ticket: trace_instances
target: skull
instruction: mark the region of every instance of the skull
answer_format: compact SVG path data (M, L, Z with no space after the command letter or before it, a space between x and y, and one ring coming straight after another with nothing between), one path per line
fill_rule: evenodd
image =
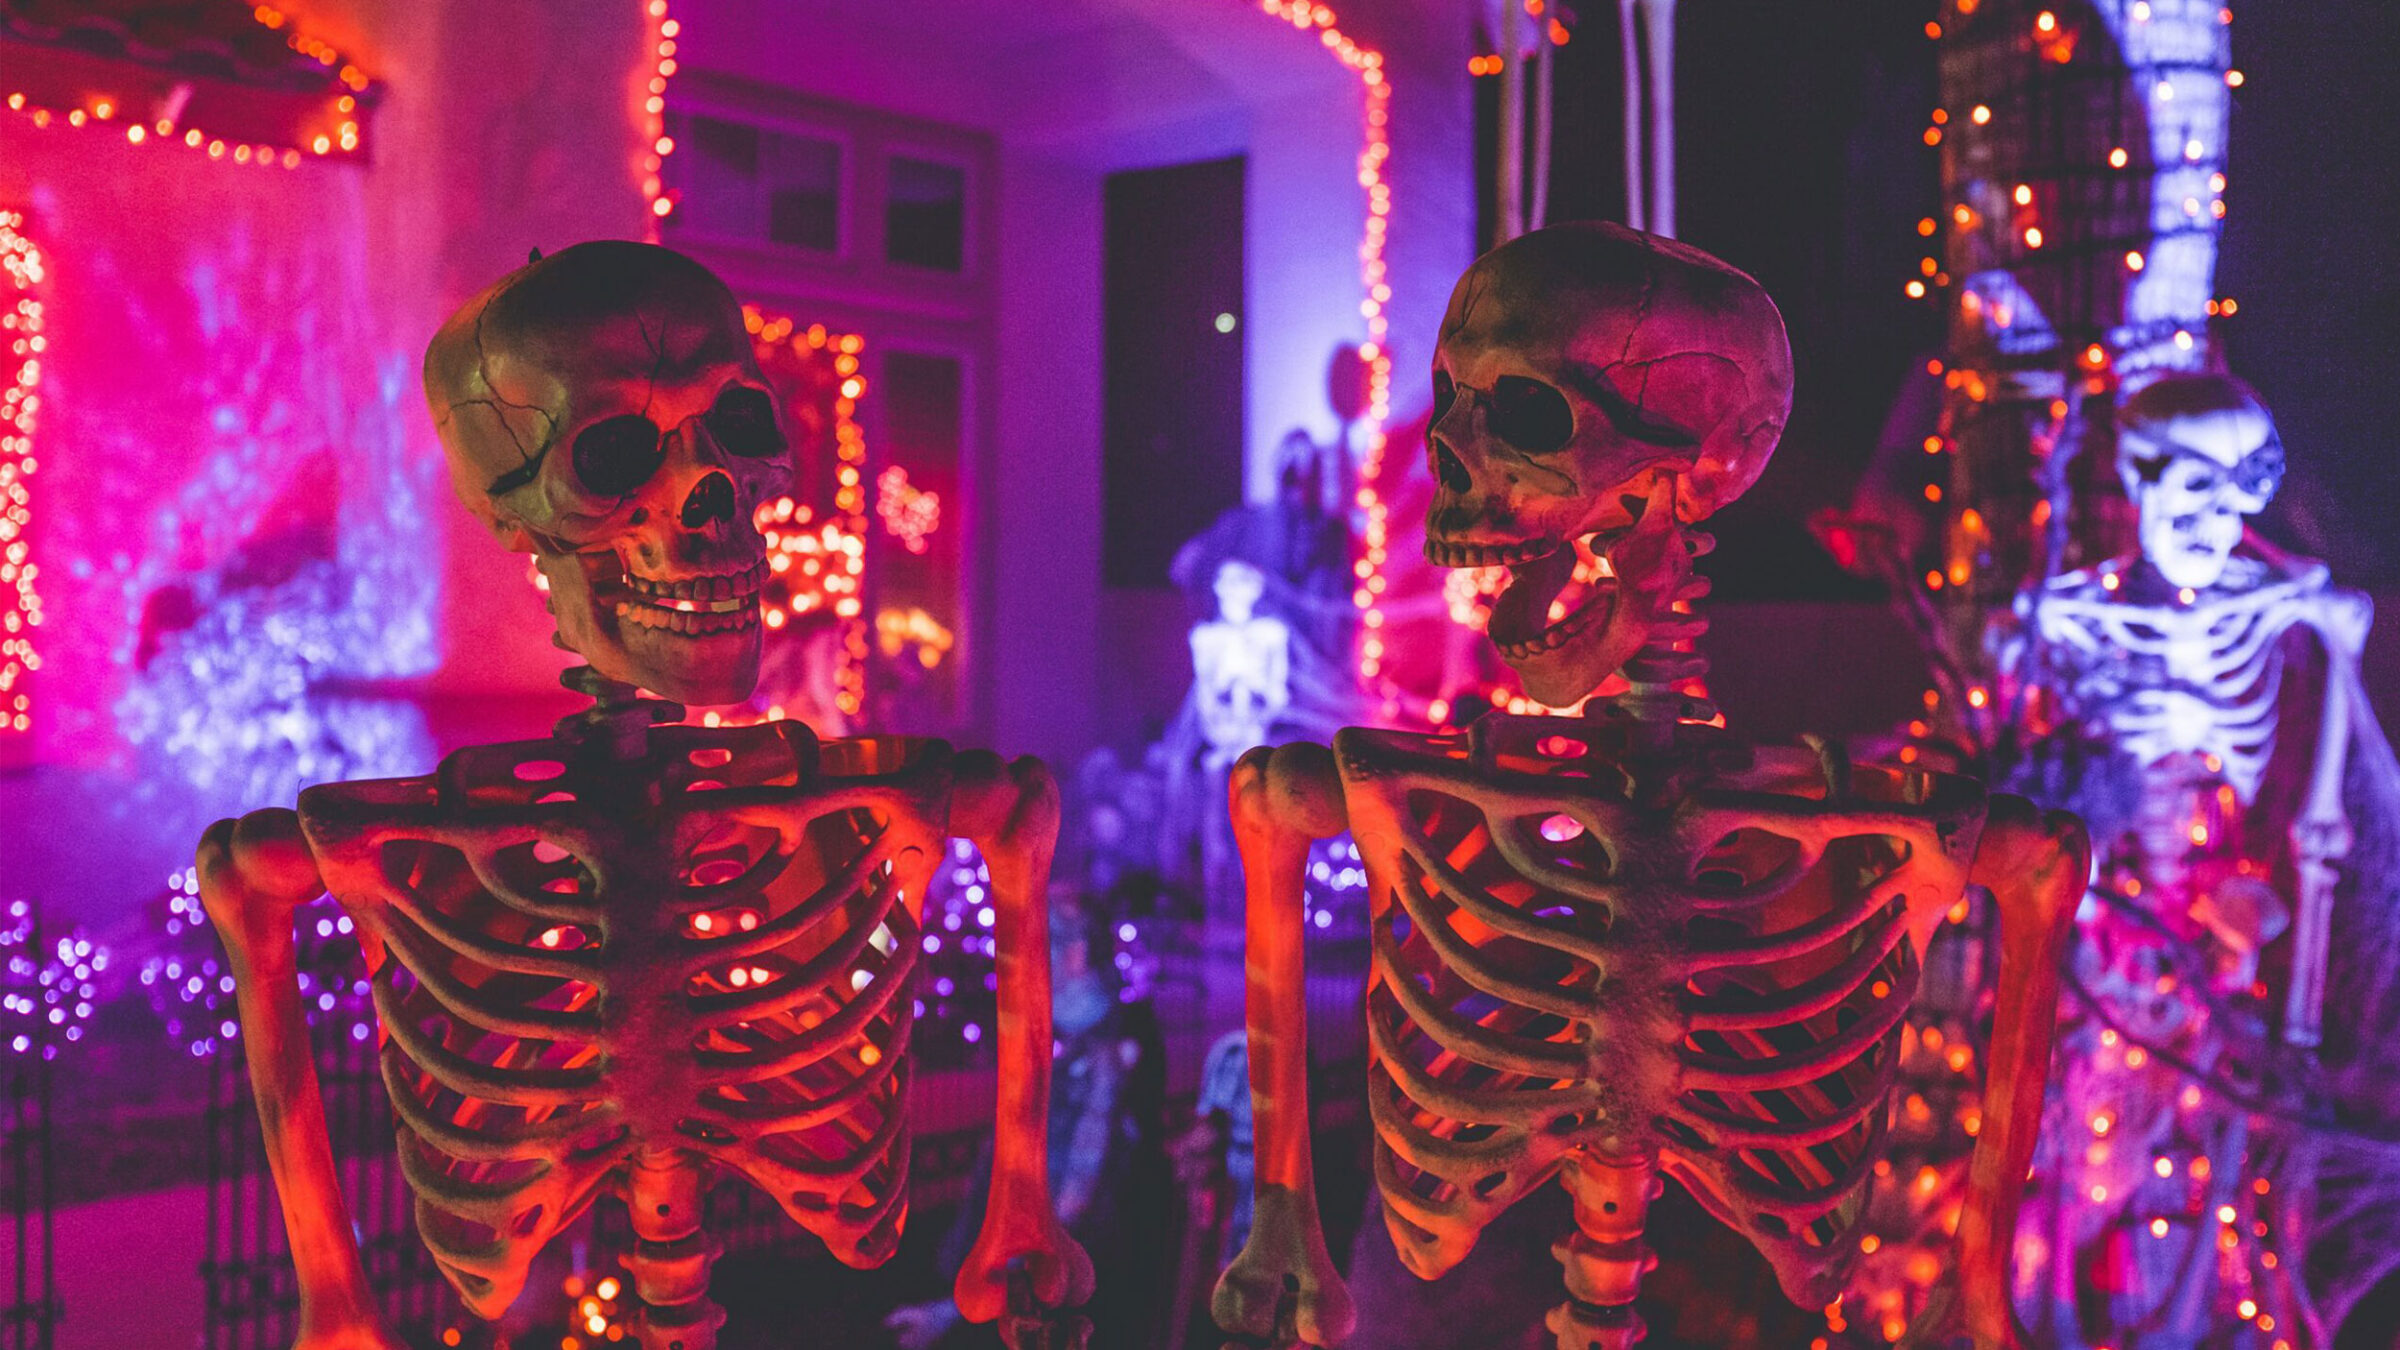
M2253 391L2234 377L2220 374L2176 374L2162 377L2128 399L2118 411L2118 469L2127 493L2138 508L2140 546L2145 561L2171 586L2200 590L2218 583L2244 530L2244 517L2262 511L2278 487L2284 470L2284 453L2270 416Z
M1691 564L1680 528L1713 514L1754 482L1777 443L1790 409L1794 373L1781 316L1756 281L1696 248L1613 224L1577 223L1538 230L1496 248L1473 264L1452 295L1436 354L1430 454L1438 486L1427 517L1427 558L1447 568L1507 566L1511 582L1493 606L1488 635L1534 699L1560 707L1588 694L1640 647L1659 622Z
M427 351L423 381L457 496L511 551L532 552L546 580L559 644L580 654L599 674L687 703L731 703L748 697L758 679L761 645L759 592L768 567L753 508L787 483L790 469L781 415L753 354L739 305L724 284L700 264L663 247L601 240L537 258L468 302L437 334Z

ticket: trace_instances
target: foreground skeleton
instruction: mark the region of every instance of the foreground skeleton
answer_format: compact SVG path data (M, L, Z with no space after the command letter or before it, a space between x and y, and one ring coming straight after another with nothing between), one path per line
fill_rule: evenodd
M1772 452L1790 407L1791 362L1780 318L1755 282L1695 249L1614 226L1564 226L1526 235L1479 260L1453 294L1436 361L1428 557L1451 567L1507 566L1513 582L1493 608L1489 635L1537 700L1570 706L1621 669L1631 689L1570 719L1488 715L1463 733L1420 735L1347 728L1334 743L1253 750L1236 768L1229 797L1248 885L1248 1006L1258 1181L1256 1226L1214 1300L1221 1327L1275 1344L1340 1342L1355 1320L1318 1224L1310 1159L1302 972L1302 871L1310 840L1352 831L1371 877L1373 956L1367 997L1377 1181L1401 1260L1428 1280L1454 1267L1497 1213L1555 1176L1574 1197L1577 1229L1556 1247L1569 1298L1549 1316L1560 1350L1626 1350L1644 1335L1633 1305L1652 1259L1643 1242L1646 1208L1670 1176L1765 1255L1795 1302L1820 1306L1841 1292L1886 1125L1898 1034L1925 940L1970 883L1991 888L2001 909L2003 1002L1988 1055L1985 1112L1951 1288L1914 1331L1911 1343L2017 1347L2004 1269L2048 1070L2059 942L2088 875L2081 825L1953 775L1853 766L1831 746L1753 747L1721 729L1710 706L1674 688L1700 675L1696 524L1751 485Z
M300 1350L398 1350L372 1302L338 1184L295 979L292 910L327 889L357 921L371 973L385 1072L422 1238L472 1312L496 1319L520 1292L534 1256L603 1193L626 1199L637 1241L628 1259L643 1350L710 1350L724 1314L705 1297L716 1246L701 1227L703 1193L719 1171L747 1178L850 1265L878 1265L896 1249L907 1206L909 1062L920 905L949 833L975 841L991 866L999 981L997 1139L987 1222L955 1285L960 1309L979 1322L1008 1312L1012 1346L1070 1345L1074 1327L1026 1306L1080 1303L1090 1294L1090 1263L1053 1217L1045 1145L1051 1026L1045 885L1058 823L1057 793L1041 764L894 736L821 741L800 723L718 728L683 725L677 700L722 704L747 698L758 676L764 545L751 513L789 474L785 436L732 295L697 263L653 246L599 242L538 259L468 303L432 342L424 379L458 496L508 549L537 556L563 645L590 662L567 679L597 702L543 739L459 750L428 777L313 787L292 810L265 810L211 827L199 850L202 898L228 949L267 1148L300 1281Z

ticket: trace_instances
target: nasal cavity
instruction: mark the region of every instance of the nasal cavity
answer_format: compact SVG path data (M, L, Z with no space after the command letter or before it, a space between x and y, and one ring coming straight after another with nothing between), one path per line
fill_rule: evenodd
M1465 465L1441 438L1433 437L1429 439L1433 450L1435 473L1442 486L1455 493L1466 493L1472 486L1472 479Z
M711 471L693 488L683 504L680 514L682 526L697 530L715 522L731 522L735 508L735 490L730 478L721 471Z

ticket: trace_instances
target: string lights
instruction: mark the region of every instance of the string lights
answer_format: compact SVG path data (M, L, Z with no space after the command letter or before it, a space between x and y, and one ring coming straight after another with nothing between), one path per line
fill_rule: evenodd
M289 15L264 3L250 10L247 29L186 35L183 41L230 49L235 69L264 72L240 81L197 80L172 60L150 56L153 39L98 14L53 32L0 23L0 39L42 48L42 59L13 62L4 104L36 126L118 131L129 144L179 147L238 165L295 168L307 158L355 159L365 154L365 110L380 95L380 85L325 41L299 30Z
M858 334L833 334L821 323L800 327L794 320L745 305L744 322L770 375L796 362L805 367L829 362L834 382L830 402L834 447L832 508L820 518L815 508L789 495L758 505L756 522L767 542L771 572L762 600L765 621L770 633L810 614L831 614L839 626L841 654L835 692L836 709L847 717L863 711L869 635L864 617L865 545L868 528L864 468L867 448L857 412L868 385L860 369L865 340Z
M1359 254L1367 339L1358 350L1366 370L1368 404L1361 422L1362 438L1356 506L1363 519L1363 554L1353 562L1354 600L1363 628L1357 659L1358 674L1373 688L1380 688L1388 711L1397 705L1398 691L1384 675L1385 575L1389 541L1389 494L1382 482L1390 405L1391 364L1388 348L1390 290L1386 257L1392 196L1387 177L1391 89L1381 53L1364 47L1342 32L1330 7L1301 0L1258 0L1261 10L1305 33L1314 32L1322 45L1361 79L1365 96L1363 145L1357 160L1357 179L1366 196L1367 212Z
M1942 209L1913 222L1926 250L1900 289L1950 309L1950 352L1925 368L1945 389L1940 420L1923 442L1923 481L1895 485L1895 509L1927 512L1926 550L1882 564L1918 625L1936 676L1898 758L2026 757L2049 715L1989 626L2018 593L2113 549L2111 504L2078 492L2070 470L2113 416L2113 398L2163 372L2206 367L2211 324L2239 307L2212 294L2231 94L2244 80L2229 65L2231 12L2215 0L2103 0L2073 8L2029 0L1948 0L1925 34L1939 46L1943 93L1920 138L1942 154ZM2255 1057L2243 1026L2264 1026L2264 985L2215 996L2180 895L2142 903L2143 880L2112 862L2092 890L2083 923L2105 935L2079 948L2037 1168L2014 1253L2025 1317L2062 1344L2096 1348L2072 1327L2097 1315L2114 1327L2179 1279L2177 1298L2208 1321L2211 1345L2289 1350L2293 1301L2267 1199L2276 1148L2219 1066ZM1961 1040L1981 1029L1956 1013L1909 1026L1902 1059L1921 1154L1942 1165L1904 1220L1881 1226L1852 1299L1890 1340L1941 1273L1928 1261L1959 1200L1955 1172L1979 1124L1979 1068ZM1988 921L1955 913L1941 936L1964 954L1926 967L1966 995L1987 984ZM2194 851L2225 846L2204 864L2248 879L2256 864L2233 856L2220 811L2181 823ZM2102 591L2119 590L2121 570L2105 561L2092 568Z
M2083 403L2164 371L2205 367L2210 324L2239 307L2211 294L2227 181L2224 166L2231 93L2243 80L2229 65L2230 11L2211 0L2110 0L2079 11L2043 7L2038 0L1949 0L1943 22L1926 25L1941 54L1946 106L1933 109L1923 140L1943 153L1944 210L1914 223L1928 250L1901 286L1910 299L1945 299L1954 307L1953 360L1930 366L1947 390L1940 422L1929 441L1923 497L1939 518L1934 556L1907 570L1954 640L1940 670L1939 711L1975 744L1989 745L2009 710L1994 692L1996 672L1974 656L1965 631L2031 579L2071 566L2069 527L2099 522L2069 519L2076 505L2057 466L2072 460L2084 433Z
M44 618L37 584L40 568L30 555L31 498L28 481L38 466L32 441L41 401L38 391L46 342L43 304L36 291L46 278L43 253L24 232L25 218L20 212L0 211L0 273L5 273L5 289L0 289L0 346L5 348L7 379L0 391L0 762L16 758L7 748L28 744L32 721L31 675L42 666L33 635Z
M665 97L670 79L676 72L680 22L669 16L667 0L646 0L645 10L649 23L647 43L653 66L644 86L641 125L640 179L647 209L647 239L659 243L659 222L675 210L675 195L666 189L663 176L665 159L676 147L665 131Z

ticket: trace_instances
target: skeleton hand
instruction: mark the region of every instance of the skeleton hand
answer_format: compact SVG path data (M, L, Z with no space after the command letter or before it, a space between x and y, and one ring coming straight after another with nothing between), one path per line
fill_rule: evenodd
M1326 1250L1312 1201L1283 1188L1260 1186L1253 1227L1248 1241L1217 1284L1211 1311L1218 1326L1230 1336L1248 1338L1248 1343L1282 1350L1293 1345L1334 1346L1348 1337L1356 1323L1355 1307Z
M1089 1319L1070 1312L1055 1312L1045 1307L1034 1297L1030 1280L1022 1269L1009 1273L1009 1307L1000 1320L999 1336L1007 1350L1086 1350L1092 1329Z
M1028 1282L1032 1296L1044 1308L1076 1306L1089 1300L1095 1285L1090 1258L1053 1215L1046 1196L1031 1196L996 1185L980 1235L958 1273L954 1291L958 1307L971 1322L991 1322L1009 1308L1013 1264L1021 1263L1021 1278Z

